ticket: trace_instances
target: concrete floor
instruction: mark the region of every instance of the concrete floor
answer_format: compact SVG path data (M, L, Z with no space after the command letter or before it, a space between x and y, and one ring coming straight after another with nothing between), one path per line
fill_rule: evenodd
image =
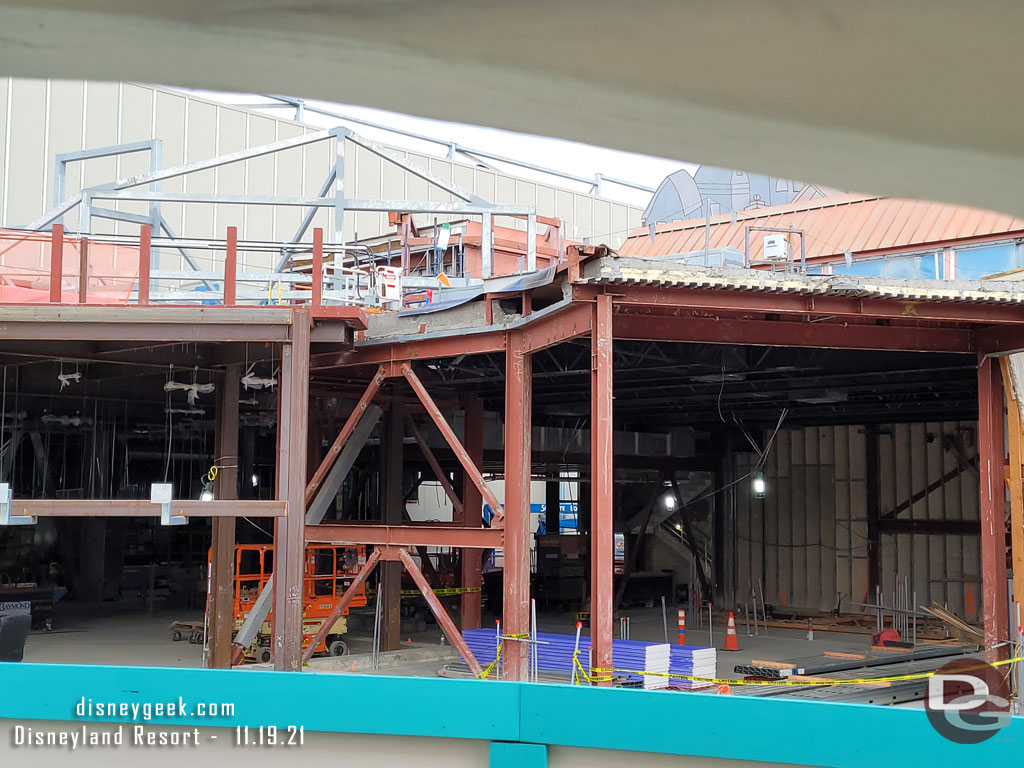
M127 610L108 604L100 605L58 604L52 632L33 632L27 640L24 661L30 662L179 667L199 667L202 663L202 646L172 641L170 627L173 620L203 621L200 612L156 611L151 615L143 609ZM817 632L813 641L808 641L804 630L761 629L760 636L748 637L745 625L738 626L739 652L723 652L725 624L715 625L713 640L719 651L719 677L735 679L734 666L760 659L783 661L818 656L827 650L860 653L868 652L868 635ZM646 609L627 610L622 614L630 617L630 637L637 640L664 641L664 630L660 608ZM434 659L416 661L409 655L409 663L390 664L374 671L360 667L356 673L416 676L434 676L445 661ZM425 631L404 632L403 650L440 647L440 632L430 623ZM539 621L541 631L573 634L575 624L575 614L541 614ZM361 655L370 653L372 642L369 632L356 630L347 637L352 654ZM708 631L696 629L692 619L686 642L691 645L709 645ZM669 641L676 643L675 609L669 612ZM331 671L350 672L350 665L332 666ZM493 626L493 618L485 616L483 626Z
M59 603L55 607L53 632L33 631L26 641L24 662L177 667L200 667L202 663L202 646L191 644L186 641L173 642L169 625L175 620L203 622L202 612L173 612L157 610L151 616L143 608L132 611L117 608L110 604L99 605L67 603Z

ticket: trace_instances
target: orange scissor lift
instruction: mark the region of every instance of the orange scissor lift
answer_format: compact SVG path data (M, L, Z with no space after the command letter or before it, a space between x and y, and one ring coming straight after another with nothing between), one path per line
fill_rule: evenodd
M319 629L366 560L365 546L317 544L307 546L305 550L303 589L303 633L302 648L306 649ZM239 629L273 572L273 545L244 545L235 546L235 566L233 608L234 631ZM343 638L347 631L347 618L350 608L365 606L367 601L364 584L360 584L357 593L316 649L315 653L327 653L331 655L344 655L348 650ZM272 609L252 643L245 651L245 660L267 662L271 659Z

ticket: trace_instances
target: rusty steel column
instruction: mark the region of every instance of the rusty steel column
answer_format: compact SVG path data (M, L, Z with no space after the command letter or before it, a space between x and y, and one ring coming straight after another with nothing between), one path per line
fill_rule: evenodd
M212 534L208 607L210 638L209 667L223 669L231 667L231 648L233 625L235 522L235 517L214 517L212 521ZM244 366L238 362L227 365L217 389L216 433L215 438L215 464L218 468L214 491L216 501L238 499L239 381L244 374Z
M141 225L140 230L139 263L137 300L138 305L148 305L150 293L150 274L152 265L151 260L151 225Z
M503 597L503 613L502 630L505 635L527 634L529 630L530 568L531 438L532 414L532 364L530 355L525 353L522 332L513 331L508 333L506 352L506 397L504 462L505 486ZM503 672L506 680L528 680L529 644L506 639L503 652Z
M291 342L282 347L280 401L278 415L278 495L288 502L287 518L277 520L275 528L274 580L274 636L273 661L275 670L301 671L303 595L305 492L309 387L310 316L307 309L294 309L292 313Z
M482 561L480 551L463 547L460 558L461 587L478 590L462 594L460 598L460 618L462 630L480 628L481 618ZM466 400L464 418L464 445L470 460L477 467L483 467L484 435L484 414L483 401L477 396L471 396ZM482 526L482 495L469 475L463 471L462 507L460 521L464 526Z
M391 525L402 525L404 521L403 474L404 441L405 432L404 409L400 398L396 397L382 420L380 448L381 500L382 522ZM382 602L380 649L386 651L399 649L401 642L401 596L402 566L400 562L389 560L380 564L380 579L378 597Z
M51 234L49 293L49 302L54 303L60 303L62 298L62 287L64 228L62 224L53 224Z
M232 306L236 305L237 255L237 226L228 226L227 231L225 260L224 267L224 306Z
M991 662L1009 658L1009 646L993 647L1008 640L1005 500L1003 407L1001 375L998 362L994 358L981 356L978 368L978 442L980 481L980 511L983 605L986 661Z
M613 513L613 359L612 296L604 294L597 296L592 333L591 422L591 617L592 665L595 669L608 670L612 668L614 524ZM598 677L606 676L609 672L599 672Z

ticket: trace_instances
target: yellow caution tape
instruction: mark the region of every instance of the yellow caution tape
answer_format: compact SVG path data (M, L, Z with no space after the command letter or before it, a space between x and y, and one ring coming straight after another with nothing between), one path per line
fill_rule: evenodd
M478 675L478 679L486 679L498 664L502 654L503 643L499 643L495 659Z
M480 592L482 588L458 588L452 587L450 588L436 588L432 590L435 595L440 596L449 596ZM407 590L401 590L401 598L417 597L421 597L422 593L417 589L411 589ZM366 591L369 596L376 595L376 589L367 589Z
M578 670L581 676L589 682L607 682L612 680L613 676L609 674L601 675L588 675L578 658L579 654L577 649L573 654L573 663ZM595 668L591 668L591 673L604 672L608 672L611 670L600 670Z
M435 595L442 596L446 596L457 595L480 592L482 588L459 588L452 587L448 588L436 588L432 590ZM421 592L418 589L414 590L401 590L401 597L421 596Z
M591 675L587 674L578 658L579 650L573 654L573 661L583 678L590 682L606 682L612 680L615 673L628 675L664 677L720 685L808 686L859 685L925 679L935 675L936 671L883 677L848 680L747 680L725 679L692 676L678 673L665 673L637 670L591 668ZM1024 661L1024 655L1006 660L991 663L986 666L996 667ZM957 671L971 671L971 666ZM972 669L984 669L980 666Z
M500 642L497 649L496 658L479 674L477 679L485 679L496 667L500 660L504 642ZM529 633L521 633L523 634L503 635L502 638L505 639L519 640L529 638Z

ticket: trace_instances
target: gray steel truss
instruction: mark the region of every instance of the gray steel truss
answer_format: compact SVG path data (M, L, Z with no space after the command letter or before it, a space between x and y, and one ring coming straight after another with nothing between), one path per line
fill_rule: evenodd
M55 207L25 227L32 230L41 230L54 223L60 223L68 212L80 205L80 233L91 233L93 217L151 226L166 233L189 266L196 271L200 271L196 261L171 230L161 213L161 203L194 204L224 204L298 207L307 209L294 236L281 247L281 255L275 272L281 270L295 251L307 249L301 243L318 209L333 208L335 215L335 242L344 243L343 226L346 211L480 216L482 223L482 277L491 277L493 270L493 240L491 230L494 216L507 216L527 219L526 271L536 270L536 207L531 205L502 205L491 203L411 162L399 152L340 126L166 169L161 168L161 141L153 140L80 151L58 155L55 172ZM327 140L336 140L336 162L315 197L295 197L162 192L159 185L163 181ZM345 193L345 147L347 140L358 145L455 198L454 202L435 202L400 200L366 200L347 197ZM150 152L150 172L92 187L64 200L67 164L94 158L145 151ZM129 201L149 203L149 216L97 206L96 201Z

